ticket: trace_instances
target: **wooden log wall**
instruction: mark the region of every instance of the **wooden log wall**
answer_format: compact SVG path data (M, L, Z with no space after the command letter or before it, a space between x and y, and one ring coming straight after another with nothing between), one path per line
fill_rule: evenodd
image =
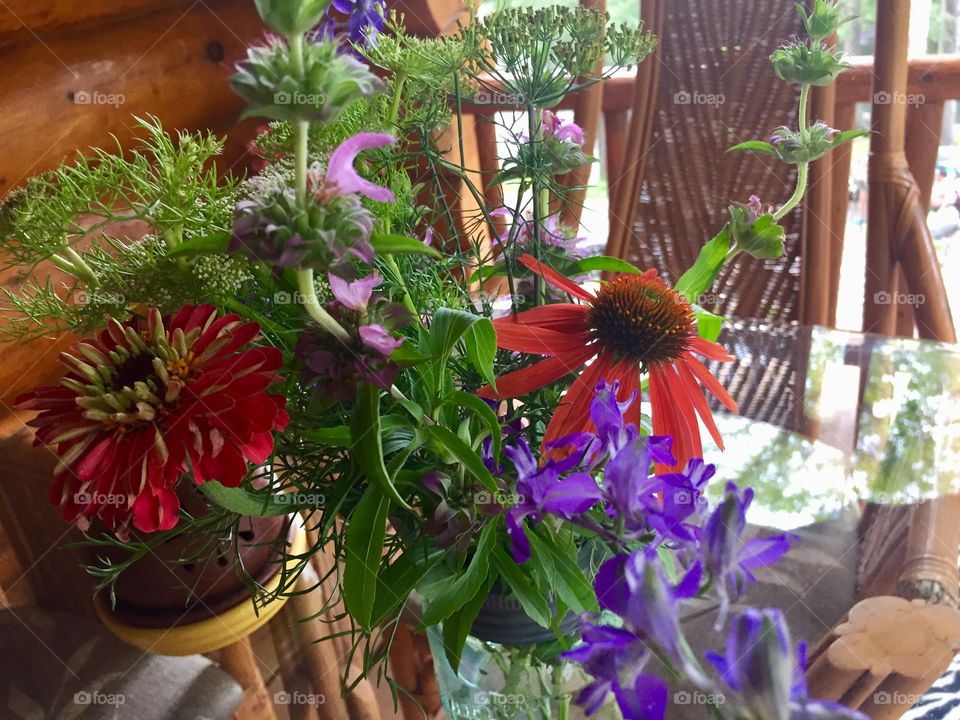
M227 85L235 64L265 32L252 0L8 0L0 3L0 97L3 103L0 128L4 142L0 162L0 196L90 147L129 147L134 139L135 116L155 115L168 131L205 129L227 138L226 149L217 164L219 171L238 174L245 171L247 146L261 120L236 123L243 104ZM79 552L63 545L76 537L47 500L54 458L46 449L30 447L31 435L11 406L17 394L58 377L57 354L74 338L58 336L20 345L0 342L0 605L36 604L79 612L92 612L90 581L82 569ZM423 36L451 30L464 14L464 4L458 0L405 0L402 7L412 31ZM15 289L23 279L19 269L4 268L4 258L0 257L0 287Z
M208 129L222 134L234 127L243 102L231 92L227 82L235 63L244 56L246 46L263 35L264 29L251 0L210 0L201 4L176 0L89 0L80 4L71 0L13 0L0 6L0 86L4 107L0 124L5 149L0 159L0 195L23 183L30 176L53 168L79 151L115 145L112 135L125 148L134 139L134 116L156 115L168 130ZM0 345L0 417L10 414L15 395L56 373L56 356L67 340L42 339L25 346ZM247 122L230 134L226 151L218 166L224 171L239 171L253 126ZM16 269L0 270L0 285L13 288L22 280Z

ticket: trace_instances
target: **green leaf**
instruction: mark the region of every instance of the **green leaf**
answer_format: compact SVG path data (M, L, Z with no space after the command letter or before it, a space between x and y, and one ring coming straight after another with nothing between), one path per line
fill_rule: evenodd
M711 342L716 341L722 329L725 318L695 305L693 307L699 336Z
M477 396L463 391L455 391L450 393L443 399L442 404L449 404L462 406L468 408L478 415L486 424L492 439L494 460L498 462L501 454L502 446L502 430L497 415L489 405Z
M371 627L377 587L377 583L386 530L386 524L390 501L376 486L369 486L349 519L346 536L347 552L342 583L344 600L347 610L360 626L366 629Z
M432 319L428 341L429 349L433 356L444 361L451 353L456 344L471 326L482 318L477 315L461 310L443 307L435 312Z
M870 134L870 130L855 129L844 131L838 133L831 138L831 145L833 149L847 142L856 138L868 136Z
M379 488L382 494L388 497L405 509L410 509L408 504L398 493L387 471L384 460L381 434L380 399L380 389L370 383L363 383L358 391L351 426L352 456L361 471L370 483Z
M481 532L475 553L465 572L439 592L432 600L428 602L421 617L421 629L431 626L443 621L467 603L489 579L489 559L497 541L498 522L489 522Z
M696 303L699 297L712 285L723 266L730 248L730 234L729 225L725 225L721 231L711 240L703 246L694 265L684 273L675 285L675 290L683 295L690 303Z
M464 337L465 341L467 358L474 367L491 386L496 390L496 377L494 373L494 362L496 351L496 332L490 318L480 318L471 326L467 330Z
M608 256L594 256L579 260L573 263L571 275L575 275L598 271L606 271L624 273L638 274L643 272L630 263L622 259Z
M370 238L370 242L376 252L381 255L406 254L423 254L438 258L443 257L439 251L417 239L398 235L377 233L373 233Z
M220 254L226 252L232 233L222 231L194 238L181 243L165 254L169 257L182 257L211 254Z
M547 628L551 626L552 615L544 595L531 580L522 567L517 564L504 548L501 546L496 548L492 556L493 565L519 602L528 616L543 627Z
M538 533L548 531L537 528L527 534L533 550L533 557L538 559L553 588L568 607L575 613L592 612L599 611L594 589L576 559L576 548L571 542L564 552L553 537L542 538Z
M730 147L726 152L747 151L756 152L773 156L777 156L774 146L769 142L754 140L750 140Z
M326 498L325 511L322 526L319 533L320 537L327 537L334 524L339 521L340 513L340 507L350 492L357 484L358 479L356 467L350 467L339 476Z
M426 361L431 359L430 355L426 355L409 342L405 342L396 349L390 356L391 361L400 365L407 366L412 366Z
M447 367L447 362L456 345L468 330L476 323L484 318L465 311L449 308L440 308L434 313L427 341L427 351L434 357L431 366L433 374L432 391L435 397L443 386L443 381Z
M344 425L325 428L318 428L299 432L304 438L314 442L332 447L349 447L351 443L351 427ZM381 436L384 437L401 428L409 429L411 425L405 418L395 415L381 416Z
M490 471L486 468L481 459L464 441L453 432L446 428L439 425L425 427L425 431L437 442L442 446L464 465L465 469L480 481L490 491L496 493L498 489L495 481Z
M482 282L492 277L499 275L505 275L507 271L506 264L504 261L500 261L492 265L485 265L477 269L475 273L470 277L477 282Z
M435 547L415 546L404 551L400 557L386 568L378 573L376 595L373 608L371 626L375 627L383 623L400 609L410 594L431 568L443 559L446 552Z
M660 559L668 580L672 583L676 584L679 579L679 575L676 561L675 550L664 544L657 545L656 552Z
M781 257L783 253L785 231L774 215L768 213L756 217L746 206L734 204L729 207L731 219L728 226L736 249L747 253L759 259L775 259Z
M199 485L200 490L217 505L227 510L241 515L257 517L266 517L286 515L297 510L297 505L283 500L283 496L256 493L252 493L240 487L225 487L219 481L212 480L204 482Z
M472 598L444 621L442 629L442 636L447 660L455 671L458 669L465 643L473 624L489 594L492 587L494 578L490 577L481 586Z

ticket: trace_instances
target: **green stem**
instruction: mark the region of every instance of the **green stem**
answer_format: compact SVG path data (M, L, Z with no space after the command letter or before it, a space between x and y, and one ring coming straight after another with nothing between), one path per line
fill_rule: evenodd
M406 80L406 76L402 74L398 74L394 86L394 93L391 105L389 118L391 125L396 125L398 120L400 103L402 98L402 92Z
M85 282L88 286L95 287L100 284L93 270L85 261L82 256L70 247L66 245L61 253L66 257L61 259L66 261L70 266L69 272Z
M293 122L295 161L295 191L297 199L302 202L306 198L308 162L308 133L309 125L307 121L297 120Z
M387 254L382 256L382 260L395 275L402 293L402 303L418 322L422 322L420 315L413 301L397 262L393 255ZM389 116L390 126L396 126L399 118L399 111L403 90L406 80L406 75L398 74L395 81L394 90ZM389 220L383 220L384 232L389 232L390 225Z
M778 220L782 219L800 203L807 188L809 173L809 162L797 163L798 171L796 188L793 194L782 207L774 213L774 218ZM806 141L808 108L811 88L809 84L804 84L801 88L798 116L799 133L802 141Z
M391 270L395 274L402 293L402 303L418 322L420 320L420 314L415 305L408 291L402 274L396 260L392 254L387 254L382 256L383 261Z
M60 269L76 277L78 276L78 270L70 261L55 253L49 257L51 263Z
M798 125L801 136L807 131L807 121L809 100L811 88L810 84L804 84L801 88L798 117Z
M533 197L533 229L531 235L534 258L539 262L541 258L541 231L544 220L541 207L542 195L538 178L535 174L531 179L531 186ZM530 142L535 144L542 141L542 130L538 111L533 105L528 105L527 110ZM545 290L542 279L539 275L535 275L534 282L534 306L540 305L545 297Z
M797 165L798 171L796 188L792 196L788 199L786 203L774 213L774 218L778 221L784 217L800 203L806 191L809 172L809 163L804 162Z
M350 337L346 330L323 308L317 296L314 281L314 273L311 268L297 270L298 287L306 312L319 326L340 341L346 343L350 341Z
M460 164L463 169L465 175L465 154L463 136L463 120L462 105L459 80L459 74L454 71L454 83L455 105L458 141L458 145L460 160ZM479 123L480 119L478 116L477 120Z
M556 664L553 669L554 690L557 706L557 720L568 720L569 716L570 702L570 697L569 693L564 692L563 684L563 664Z
M168 250L173 250L183 242L183 226L178 224L166 228L162 233L163 240ZM177 259L177 264L182 271L187 269L187 259L180 255Z
M308 161L308 139L309 121L301 119L293 120L294 142L295 193L298 199L302 202L306 196ZM295 77L302 78L304 69L304 36L299 34L289 37L290 53Z

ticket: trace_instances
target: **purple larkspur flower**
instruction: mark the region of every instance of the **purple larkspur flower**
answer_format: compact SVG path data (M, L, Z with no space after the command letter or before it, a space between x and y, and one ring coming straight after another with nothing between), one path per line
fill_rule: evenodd
M808 699L804 675L805 659L805 646L800 642L794 654L788 628L783 615L779 610L749 608L738 614L731 623L727 639L725 654L707 653L707 660L714 666L724 683L735 693L733 701L738 711L737 716L749 720L864 720L865 715L835 703Z
M693 596L698 592L701 574L699 565L694 565L676 587L668 581L660 560L654 551L648 549L615 556L602 565L595 578L594 587L600 607L621 617L629 628L649 643L659 648L668 658L680 661L679 600Z
M716 469L714 465L706 463L699 457L689 460L683 472L657 475L654 480L654 487L660 498L659 506L650 516L649 521L651 528L657 532L660 539L679 542L693 542L697 541L702 511L705 507L704 491L709 480L715 475Z
M746 526L746 515L754 496L753 490L749 488L741 492L734 483L727 483L723 499L704 526L701 548L703 564L714 580L714 587L720 601L720 609L717 621L718 630L724 624L730 603L728 584L732 585L735 595L741 593L747 584L755 581L752 570L775 563L789 550L791 539L787 534L759 537L744 541L743 537Z
M646 643L634 633L627 629L587 624L582 631L582 645L564 654L564 658L578 663L594 678L578 695L576 702L583 707L587 715L592 715L603 705L609 693L613 693L625 720L664 718L668 696L667 684L658 676L642 672L652 655Z
M622 519L626 535L638 535L648 530L648 516L660 510L659 501L654 493L658 488L658 480L650 477L650 467L652 462L662 463L675 462L670 450L671 438L663 436L636 436L617 451L604 467L604 494L612 512Z
M585 473L576 473L562 480L560 474L568 468L561 463L549 462L540 467L526 442L521 438L515 447L504 448L504 453L513 463L517 472L516 489L519 501L508 510L505 518L513 556L518 564L526 562L531 556L530 544L524 528L525 520L537 521L547 514L563 517L571 517L585 512L599 500L601 495L598 485L590 475Z
M655 651L662 657L683 667L688 674L701 680L700 673L682 656L678 606L681 599L694 595L699 587L700 575L699 566L693 567L676 587L670 583L655 551L638 550L626 555L618 555L603 563L595 578L594 587L600 607L621 617L623 627L588 625L583 635L583 644L564 654L565 658L578 662L594 679L580 694L577 700L590 715L601 706L609 692L613 693L625 720L658 720L664 717L667 698L666 684L661 678L642 672Z
M359 44L371 44L375 42L375 37L384 27L385 17L383 0L334 0L321 24L321 30L324 35L332 37L335 33L337 24L335 19L330 12L334 10L343 15L347 15L347 39L351 42Z

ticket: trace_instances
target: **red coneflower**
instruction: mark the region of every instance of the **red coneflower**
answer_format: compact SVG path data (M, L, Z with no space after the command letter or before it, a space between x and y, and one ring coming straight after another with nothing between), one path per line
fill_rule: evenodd
M50 494L51 502L61 507L65 518L86 529L94 515L122 536L130 520L140 531L168 530L177 524L180 504L174 486L190 471L196 484L214 479L226 486L237 486L247 474L248 462L262 464L269 458L274 446L272 431L286 427L285 397L265 392L276 380L283 356L275 347L243 347L257 336L260 327L231 314L219 318L213 305L186 306L166 322L155 308L147 317L122 324L114 319L93 339L80 342L60 359L68 371L58 386L44 386L17 399L19 408L41 411L29 424L36 429L36 444L47 444L59 457Z
M554 287L585 303L544 305L495 321L498 348L549 356L542 361L497 378L497 392L488 386L479 390L482 397L504 399L534 391L577 370L595 358L573 383L545 430L544 443L591 428L590 405L598 380L620 381L620 401L639 390L641 373L648 372L654 434L674 437L673 451L681 469L689 458L702 456L697 414L701 418L719 447L724 447L702 389L701 384L734 413L737 408L735 402L694 354L725 362L734 359L718 345L698 337L693 309L683 296L665 284L652 269L642 274L626 274L602 285L595 296L527 254L518 260ZM639 423L639 403L632 404L630 421Z

